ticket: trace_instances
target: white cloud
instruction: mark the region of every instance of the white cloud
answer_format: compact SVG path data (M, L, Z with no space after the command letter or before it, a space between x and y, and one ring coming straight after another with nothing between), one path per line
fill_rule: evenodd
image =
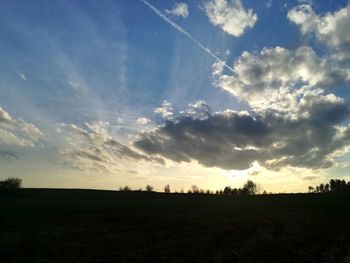
M225 0L209 0L204 4L204 9L211 23L216 26L220 26L225 32L236 37L241 36L248 27L252 28L255 24L258 18L256 14L251 9L247 10L243 7L241 0L231 0L233 1Z
M170 15L173 16L180 16L184 18L188 17L189 15L188 5L185 3L175 3L175 4L172 9L166 9L165 12Z
M26 80L27 79L25 75L23 73L19 72L17 72L17 74L22 80Z
M171 103L166 100L165 100L160 107L155 108L154 111L155 113L160 115L164 118L167 119L172 117L173 115L173 109Z
M327 13L324 15L317 15L309 4L303 4L294 8L288 12L288 19L300 27L302 34L314 34L317 40L331 48L333 53L333 57L339 60L350 59L350 37L349 33L350 23L350 4L347 6L333 13Z
M141 117L137 119L136 122L137 123L141 125L146 125L152 122L151 121L151 120L147 118L143 117Z
M234 69L237 75L230 75L222 74L222 66L217 62L213 64L212 72L217 86L228 91L242 101L248 103L251 108L257 111L263 111L267 109L282 111L291 114L297 109L298 102L306 92L312 91L319 93L318 89L328 89L337 84L350 80L350 72L348 68L343 68L339 65L330 62L328 58L320 58L310 47L302 46L294 50L289 50L281 47L269 48L264 48L259 54L253 53L245 52L234 62Z
M0 107L0 144L14 145L21 146L29 146L33 147L35 143L43 136L42 132L33 124L25 122L24 120L20 118L16 119L10 116L10 114Z

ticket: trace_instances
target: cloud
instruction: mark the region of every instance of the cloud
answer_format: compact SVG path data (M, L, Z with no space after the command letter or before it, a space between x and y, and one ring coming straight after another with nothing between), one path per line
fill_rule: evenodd
M137 119L136 122L137 123L141 125L146 125L152 122L151 121L151 120L147 118L143 117L141 117Z
M150 132L142 133L139 139L135 141L134 145L149 155L159 155L177 162L188 162L195 160L205 166L210 167L216 166L225 169L243 170L248 169L256 162L269 169L279 169L286 166L309 168L328 168L334 165L332 154L337 150L350 143L350 127L343 127L341 136L337 135L337 127L342 125L343 121L348 121L350 111L347 103L341 100L334 100L320 96L309 96L303 106L307 114L300 116L296 120L277 115L273 112L267 112L260 115L237 112L230 110L215 113L204 119L198 119L190 117L184 117L176 121L167 121L165 125Z
M294 8L288 12L288 16L289 20L299 26L302 34L304 35L313 34L318 41L328 46L331 50L333 54L332 57L335 59L349 62L350 58L350 38L348 33L350 25L350 4L343 8L333 13L327 13L324 15L317 15L310 4L303 4Z
M173 109L171 103L166 100L165 100L160 107L158 107L154 109L154 113L161 115L164 119L167 119L172 117L173 115Z
M203 102L192 103L178 116L172 115L171 119L166 120L165 124L151 131L141 133L134 143L135 147L150 155L160 156L178 162L188 162L195 161L207 167L218 167L229 170L251 170L255 162L265 169L278 170L284 167L291 167L311 169L326 169L339 164L338 158L348 153L350 149L350 110L349 101L332 93L334 87L343 87L349 83L350 75L348 56L348 35L344 31L349 22L347 14L349 7L321 16L316 15L310 5L302 5L288 12L289 19L300 26L303 34L315 34L317 40L325 44L330 51L325 55L320 57L310 46L304 45L294 49L288 49L281 47L264 48L259 52L244 52L235 60L232 73L225 74L223 61L216 61L211 68L215 86L227 91L248 106L249 111L241 112L230 110L214 112ZM222 9L227 3L226 1L211 1L206 3L206 7L221 6Z
M25 122L22 118L15 119L6 111L0 107L0 144L12 145L23 146L29 146L34 147L35 142L37 142L43 135L41 131L33 124Z
M165 12L169 15L176 16L180 16L184 18L187 18L189 15L188 5L185 3L175 3L172 9L166 9Z
M269 9L272 7L273 1L272 0L268 0L266 3L266 8Z
M92 170L106 172L112 172L117 170L121 164L121 160L136 160L152 161L164 164L164 162L161 158L155 157L149 157L134 150L130 147L115 140L108 131L109 123L105 122L94 122L90 123L85 123L85 129L72 124L65 124L63 123L58 127L57 132L64 141L64 146L61 150L61 153L71 165L73 167L83 171Z
M213 64L212 72L217 86L229 92L240 100L249 104L252 109L256 111L264 111L267 109L277 110L289 114L293 114L300 109L297 106L300 101L306 93L322 93L321 89L329 90L332 86L339 85L349 81L350 77L350 71L339 64L333 62L327 57L320 58L309 46L302 46L294 50L291 50L280 47L268 48L264 48L257 54L255 53L243 52L240 57L235 60L234 67L235 75L230 75L222 74L222 67L219 62Z
M25 81L26 80L27 80L26 76L22 73L21 72L17 72L17 74L21 79Z
M243 7L241 0L231 0L233 1L225 0L208 0L204 5L204 9L210 21L213 25L221 27L222 30L231 35L237 37L241 36L247 28L252 28L255 24L258 18L256 14L251 9L247 10Z
M206 102L202 100L199 100L189 104L185 110L180 112L181 115L179 116L184 117L190 117L194 118L203 119L211 115L212 114L212 110L211 109L207 104Z
M81 88L81 85L78 81L70 80L69 79L68 83L70 86L72 88L77 91Z

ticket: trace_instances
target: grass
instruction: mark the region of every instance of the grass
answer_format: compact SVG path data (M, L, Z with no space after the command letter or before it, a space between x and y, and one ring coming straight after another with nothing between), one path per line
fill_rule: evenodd
M174 194L81 190L44 189L24 189L15 195L0 195L0 257L2 262L127 262L350 262L350 196L321 194L271 195L240 197L209 195Z

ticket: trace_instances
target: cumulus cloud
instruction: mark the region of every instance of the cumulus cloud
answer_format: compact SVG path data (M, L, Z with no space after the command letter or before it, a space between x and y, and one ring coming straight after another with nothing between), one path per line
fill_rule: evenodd
M306 93L321 93L320 89L327 89L333 86L349 81L350 77L350 69L342 67L336 63L330 62L328 58L320 58L309 46L302 46L294 50L291 50L280 47L262 49L260 53L255 53L243 52L241 56L235 60L234 67L235 75L230 75L222 74L222 66L219 62L214 63L212 71L217 86L229 92L240 100L248 103L251 108L256 111L263 111L267 109L276 110L290 114L298 110L297 105Z
M213 25L221 27L222 30L231 35L237 37L241 36L247 28L252 28L255 24L258 18L256 14L251 9L247 10L244 7L241 0L208 0L204 5L204 9L210 21Z
M42 132L33 124L25 122L24 120L20 118L16 119L12 117L9 113L0 107L0 144L12 145L23 146L29 146L33 147L35 143L43 136Z
M185 3L175 3L172 9L166 9L165 11L168 15L175 16L179 16L185 18L189 16L189 14L188 5Z
M161 115L164 119L168 119L172 117L173 115L173 109L171 103L166 100L165 100L160 107L155 108L154 111L157 114Z
M185 117L176 121L167 121L165 125L153 131L141 134L139 138L134 145L148 154L156 154L178 162L195 160L207 167L217 166L221 168L239 170L248 169L256 161L262 166L272 169L279 169L285 166L313 168L329 168L335 163L331 156L336 150L345 144L349 144L350 136L350 131L348 127L344 128L339 138L336 127L349 118L349 106L343 101L337 101L316 97L309 98L304 107L308 114L301 116L296 120L291 119L271 113L266 113L262 115L254 115L246 113L240 113L229 110L215 113L204 119L198 119L190 117Z
M303 34L315 34L317 40L325 44L330 52L321 57L311 47L304 45L294 49L288 49L281 47L264 48L259 52L244 52L235 60L233 68L234 74L225 74L222 62L218 61L213 64L212 71L215 86L226 90L249 107L249 111L243 112L228 110L213 113L204 102L191 103L179 116L173 116L162 126L150 131L142 133L133 145L150 155L159 155L177 162L189 162L194 160L207 167L214 166L230 170L250 170L256 163L264 168L278 170L284 167L294 167L310 169L330 168L338 164L337 159L350 151L350 110L349 101L332 93L332 88L348 85L350 78L348 59L349 36L344 32L350 27L348 15L349 7L321 16L316 15L310 5L301 5L291 10L288 14L289 19L300 26ZM211 8L217 5L222 7L226 5L226 1L210 1Z
M294 8L288 12L288 19L300 27L302 34L314 34L317 40L331 48L335 59L342 60L347 60L348 63L350 58L349 52L350 50L350 38L349 34L350 20L350 6L349 4L345 7L333 13L327 13L324 15L317 15L310 4L303 4Z
M72 124L66 124L62 123L58 128L57 131L64 140L64 146L61 150L61 154L66 157L67 161L70 162L73 167L83 171L88 170L93 170L107 172L115 171L120 165L120 161L123 159L128 160L141 160L158 162L163 164L164 161L160 158L154 157L149 157L134 150L130 147L115 140L108 131L109 123L107 122L94 122L90 123L85 123L85 129Z

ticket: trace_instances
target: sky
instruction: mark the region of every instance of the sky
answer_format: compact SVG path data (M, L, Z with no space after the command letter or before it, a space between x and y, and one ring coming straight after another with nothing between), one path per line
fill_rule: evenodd
M127 185L134 189L144 188L148 183L161 192L165 184L169 184L172 191L186 190L193 185L212 190L222 189L226 186L239 187L247 180L253 180L270 192L304 192L308 186L327 182L333 178L350 179L350 109L349 105L350 59L350 5L348 1L294 0L201 0L195 1L149 0L104 0L99 2L87 0L32 0L0 1L0 180L9 177L21 177L25 187L40 187L114 189Z

